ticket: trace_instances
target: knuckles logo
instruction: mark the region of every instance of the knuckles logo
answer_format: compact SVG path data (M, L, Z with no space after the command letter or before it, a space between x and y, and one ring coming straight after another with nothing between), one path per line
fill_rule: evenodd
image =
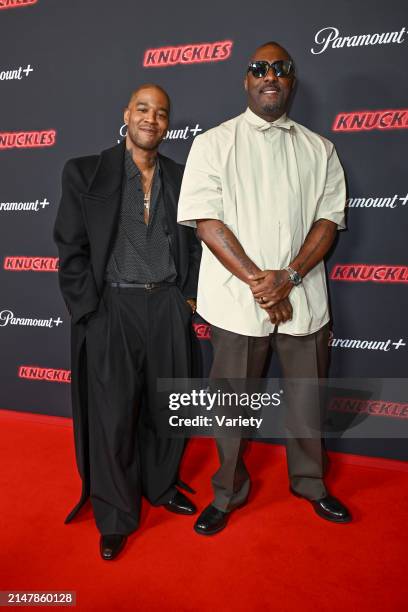
M194 323L193 326L195 333L197 338L201 340L209 340L211 337L211 328L209 324Z
M39 1L37 0L0 0L0 10L4 9L8 9L22 7L31 5L35 4Z
M395 129L408 129L408 109L388 109L386 110L339 113L336 117L332 127L332 131L337 132L346 132Z
M40 131L30 131L8 132L0 132L0 149L25 148L31 148L50 147L55 145L56 141L56 130L42 130Z
M152 49L146 49L142 66L147 67L155 67L170 66L180 64L188 64L221 61L228 59L231 55L233 42L229 40L219 42L182 45L181 46L163 47Z
M3 268L8 271L24 271L47 272L58 272L58 257L37 257L15 256L5 256Z
M379 265L363 264L336 264L333 268L330 274L330 279L336 281L361 282L401 283L408 283L408 266Z
M50 382L67 383L71 383L71 370L47 368L36 366L29 366L23 365L18 368L18 377L23 379L45 381Z
M371 416L388 417L400 419L408 419L408 403L392 402L380 400L365 400L357 398L335 397L331 399L329 406L329 410L342 413L361 414L367 414Z

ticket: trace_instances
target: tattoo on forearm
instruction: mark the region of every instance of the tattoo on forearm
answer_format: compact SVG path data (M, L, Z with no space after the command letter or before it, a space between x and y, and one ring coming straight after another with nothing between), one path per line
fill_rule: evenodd
M235 257L239 263L247 272L251 273L255 273L256 269L253 264L245 254L238 251L236 247L229 239L228 234L227 236L223 227L218 227L215 232L218 236L222 242L223 248Z

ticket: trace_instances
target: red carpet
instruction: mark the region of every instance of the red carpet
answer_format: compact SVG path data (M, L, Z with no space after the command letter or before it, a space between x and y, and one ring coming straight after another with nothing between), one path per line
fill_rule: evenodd
M74 465L70 420L0 411L1 441L1 496L0 590L64 590L77 591L77 610L205 611L209 610L232 611L272 610L277 611L395 611L407 608L407 562L408 472L405 464L392 461L375 462L391 469L353 465L338 456L334 457L329 481L332 491L348 504L356 520L348 525L335 525L319 519L307 503L289 495L284 457L280 448L261 444L252 445L246 459L254 480L250 504L233 515L226 530L215 537L201 537L192 532L193 518L177 516L145 504L140 530L131 537L122 556L110 564L99 559L97 533L89 507L75 523L65 526L62 519L78 498L79 482ZM193 440L186 453L182 477L199 491L194 497L200 509L211 499L210 475L217 463L212 440Z

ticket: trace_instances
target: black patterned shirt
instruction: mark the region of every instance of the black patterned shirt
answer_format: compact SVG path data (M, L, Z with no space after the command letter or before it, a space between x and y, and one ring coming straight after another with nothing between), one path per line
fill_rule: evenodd
M141 179L141 172L133 160L130 152L126 150L125 155L120 214L117 233L106 271L106 281L145 283L166 281L171 282L175 280L177 275L173 259L171 255L169 241L165 228L165 213L160 164L157 160L152 183L149 222L147 226L144 221L144 196Z

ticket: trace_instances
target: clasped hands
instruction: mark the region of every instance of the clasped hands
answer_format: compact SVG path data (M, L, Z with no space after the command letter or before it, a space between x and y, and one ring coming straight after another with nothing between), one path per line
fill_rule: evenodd
M286 270L265 270L249 276L249 285L255 299L259 306L268 312L270 319L273 324L278 325L292 319L293 309L288 297L293 285Z

